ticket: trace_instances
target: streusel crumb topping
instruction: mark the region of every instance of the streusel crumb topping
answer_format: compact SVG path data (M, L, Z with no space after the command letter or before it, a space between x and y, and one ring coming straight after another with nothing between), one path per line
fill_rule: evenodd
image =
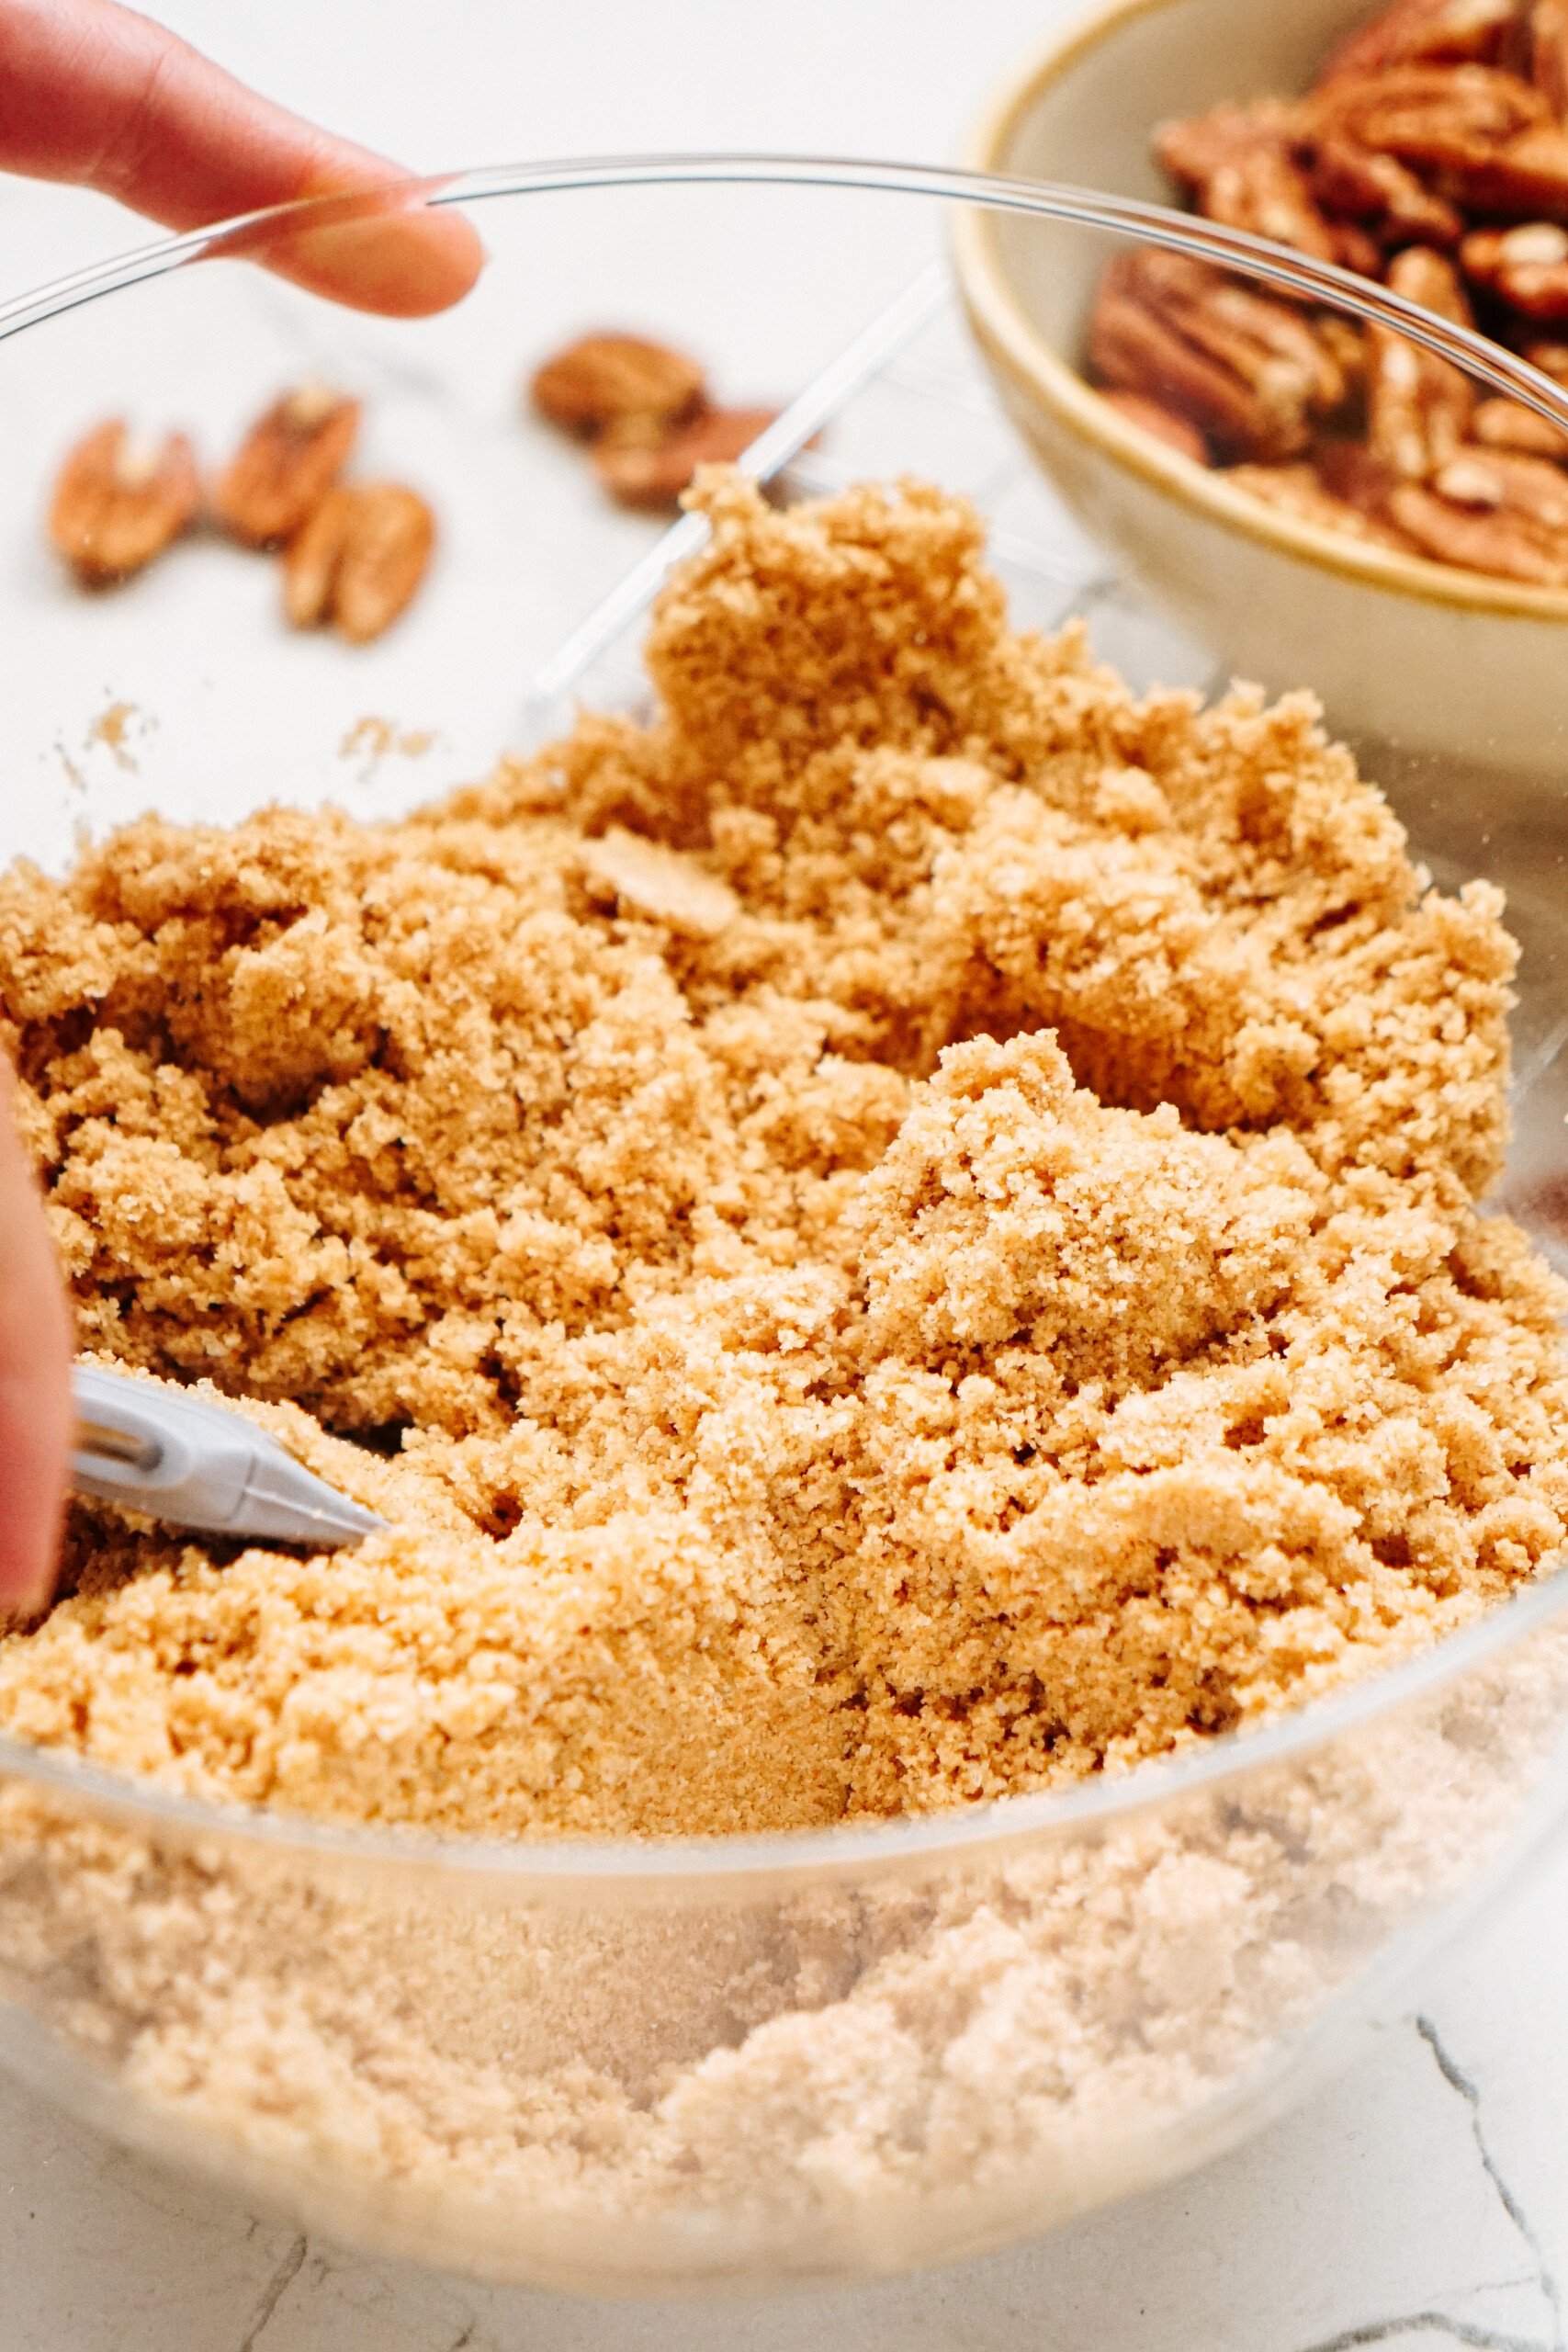
M1427 888L1382 797L1322 731L1311 698L1133 696L1066 635L1012 635L970 509L915 484L777 512L717 473L701 490L715 536L662 595L648 649L657 719L583 718L566 741L403 822L271 808L226 831L143 820L87 852L63 885L18 868L0 885L0 1039L12 1050L86 1351L243 1400L320 1471L393 1521L357 1551L316 1559L204 1544L75 1506L64 1598L0 1644L0 1725L184 1789L332 1816L493 1834L742 1829L931 1808L1070 1781L1292 1707L1457 1627L1539 1568L1568 1532L1568 1395L1556 1281L1509 1222L1476 1211L1502 1162L1512 946L1491 888Z

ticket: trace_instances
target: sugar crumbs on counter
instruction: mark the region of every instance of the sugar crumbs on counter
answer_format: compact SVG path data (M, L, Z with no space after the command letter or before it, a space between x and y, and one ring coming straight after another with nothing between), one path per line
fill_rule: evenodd
M1476 1213L1503 1156L1511 945L1493 888L1427 889L1383 800L1321 732L1309 697L1134 700L1081 641L1011 635L969 509L912 484L775 513L728 475L705 477L715 538L664 593L649 646L658 723L585 718L568 741L403 823L270 810L229 831L140 821L88 853L63 886L19 869L0 887L0 1001L87 1350L156 1375L216 1383L395 1524L353 1555L231 1556L78 1508L64 1599L0 1644L0 1725L178 1787L318 1815L498 1834L756 1827L930 1808L1079 1779L1292 1707L1457 1626L1535 1572L1568 1532L1568 1395L1557 1283L1507 1221Z

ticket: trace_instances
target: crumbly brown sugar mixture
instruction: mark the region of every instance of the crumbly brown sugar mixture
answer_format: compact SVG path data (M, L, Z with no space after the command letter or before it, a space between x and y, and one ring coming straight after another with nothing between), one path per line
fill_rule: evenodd
M229 831L141 821L89 853L63 886L19 870L0 887L0 998L86 1349L248 1399L320 1469L394 1521L358 1551L319 1559L221 1551L76 1509L65 1599L0 1645L0 1725L186 1788L332 1815L487 1831L731 1829L931 1807L1082 1777L1295 1704L1458 1624L1540 1567L1568 1530L1568 1394L1557 1283L1514 1227L1475 1210L1503 1156L1510 944L1495 891L1425 889L1391 814L1301 698L1134 699L1081 642L1010 634L972 512L930 489L868 490L779 514L728 478L707 478L714 541L664 594L649 643L657 723L590 718L546 755L399 824L272 809Z

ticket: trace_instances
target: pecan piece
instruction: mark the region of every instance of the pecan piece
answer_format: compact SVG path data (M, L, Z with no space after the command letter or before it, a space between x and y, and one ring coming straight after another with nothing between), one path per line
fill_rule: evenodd
M335 482L355 447L361 415L360 403L312 381L279 398L257 419L215 487L213 502L216 514L233 537L250 547L270 547L290 538L309 518Z
M1517 0L1403 0L1352 33L1332 52L1319 77L1319 87L1331 81L1377 74L1400 64L1477 62L1493 65L1511 62L1518 12Z
M1390 525L1340 498L1325 487L1311 464L1300 463L1279 467L1243 464L1226 471L1224 479L1267 503L1298 519L1363 543L1376 544L1408 551L1412 542Z
M604 435L593 452L593 469L602 483L622 504L658 512L676 505L702 464L735 462L774 418L776 410L711 408L650 445L639 437L622 438L618 433Z
M1278 105L1267 104L1247 109L1224 105L1205 116L1168 123L1155 136L1156 156L1204 215L1217 221L1286 243L1320 259L1338 259L1337 241L1314 203L1306 179L1292 157L1290 143L1291 110Z
M740 902L728 884L698 865L695 859L613 825L605 833L584 843L581 857L590 883L633 915L649 919L682 934L701 938L716 937L740 913Z
M1568 586L1568 481L1554 465L1530 457L1472 449L1439 469L1429 484L1404 483L1391 495L1390 511L1394 520L1429 555L1479 571L1539 585Z
M1491 398L1479 403L1472 423L1472 439L1482 447L1542 458L1560 463L1568 462L1568 427L1557 425L1518 402L1506 398Z
M1345 369L1298 311L1237 285L1214 269L1183 256L1147 251L1120 256L1105 272L1090 328L1089 359L1098 379L1105 389L1139 393L1190 422L1219 457L1277 462L1296 456L1308 445L1314 419L1340 406L1348 391Z
M1209 463L1207 446L1201 432L1190 421L1155 401L1133 391L1107 391L1101 397L1133 425L1181 455L1205 466Z
M1343 398L1364 388L1366 359L1365 331L1360 325L1332 311L1318 315L1314 322L1314 332L1319 345L1337 369L1344 388Z
M1568 342L1527 334L1506 335L1506 339L1528 363L1562 387L1568 388Z
M695 413L705 400L705 376L700 365L677 350L644 338L616 333L584 335L540 367L532 378L531 397L535 408L551 423L580 438L592 440L611 428L631 425L650 440Z
M434 518L426 502L412 490L396 482L333 487L289 545L283 562L286 617L298 628L331 622L348 640L363 644L381 635L409 605L428 567L434 538Z
M1478 231L1466 237L1461 248L1461 262L1472 282L1491 292L1522 316L1547 322L1568 322L1568 231L1557 223L1535 221L1503 231Z
M1517 76L1477 64L1446 67L1410 66L1330 83L1303 102L1303 116L1308 135L1343 137L1365 148L1388 153L1420 172L1449 167L1462 173L1524 134L1551 129L1550 110L1544 98Z
M1370 521L1390 529L1388 502L1401 478L1362 441L1329 440L1318 447L1314 462L1324 489Z
M1436 176L1441 190L1457 203L1484 213L1522 220L1568 220L1568 134L1552 125L1530 130L1498 147L1478 142L1457 146Z
M1568 8L1563 0L1537 0L1529 17L1530 77L1560 125L1568 120Z
M160 444L132 442L123 420L110 420L94 429L69 452L57 480L49 510L48 533L52 545L84 585L100 586L126 579L147 565L188 526L200 503L200 482L191 445L184 435L171 434Z
M1424 480L1461 447L1469 433L1475 401L1467 379L1444 362L1381 325L1369 330L1368 437L1372 455L1403 480Z
M1325 212L1364 227L1382 246L1393 247L1414 243L1450 248L1459 243L1466 224L1456 209L1427 190L1415 174L1391 155L1373 153L1343 137L1329 134L1318 141L1310 176L1311 191Z
M1468 436L1477 398L1470 379L1459 368L1380 323L1367 329L1368 443L1373 456L1401 480L1424 480L1457 453ZM1468 301L1452 265L1441 254L1413 246L1395 256L1387 275L1391 289L1462 325L1472 323Z
M1460 326L1473 327L1473 312L1462 283L1451 261L1444 254L1426 247L1411 246L1395 255L1389 265L1386 281L1391 290Z
M1371 232L1359 222L1333 221L1329 223L1333 244L1333 257L1339 266L1362 276L1375 277L1381 276L1383 258L1382 249Z
M1456 503L1491 511L1502 509L1529 518L1549 534L1568 535L1568 479L1555 464L1529 454L1471 447L1448 463L1434 478L1431 487ZM1568 562L1568 541L1565 537L1562 553Z
M1288 149L1295 123L1294 109L1280 100L1264 100L1244 107L1227 101L1199 116L1172 119L1156 127L1151 143L1156 159L1186 194L1199 199L1216 173L1263 150L1273 152Z

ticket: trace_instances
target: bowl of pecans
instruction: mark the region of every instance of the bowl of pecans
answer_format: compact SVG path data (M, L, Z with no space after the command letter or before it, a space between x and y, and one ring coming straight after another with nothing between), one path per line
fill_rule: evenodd
M1123 554L1190 632L1245 675L1277 689L1309 663L1335 725L1378 753L1382 772L1509 778L1534 797L1557 777L1568 618L1568 432L1550 416L1568 379L1568 7L1550 0L1400 0L1374 14L1354 0L1109 0L1018 72L980 129L974 161L997 172L1183 203L1221 231L1263 240L1369 292L1361 322L1269 278L1255 244L1211 259L1141 247L1108 256L1103 240L976 211L958 223L956 263L972 323L1010 413L1077 514ZM1416 335L1380 314L1375 289L1419 308ZM1420 342L1420 317L1460 332L1442 352Z

